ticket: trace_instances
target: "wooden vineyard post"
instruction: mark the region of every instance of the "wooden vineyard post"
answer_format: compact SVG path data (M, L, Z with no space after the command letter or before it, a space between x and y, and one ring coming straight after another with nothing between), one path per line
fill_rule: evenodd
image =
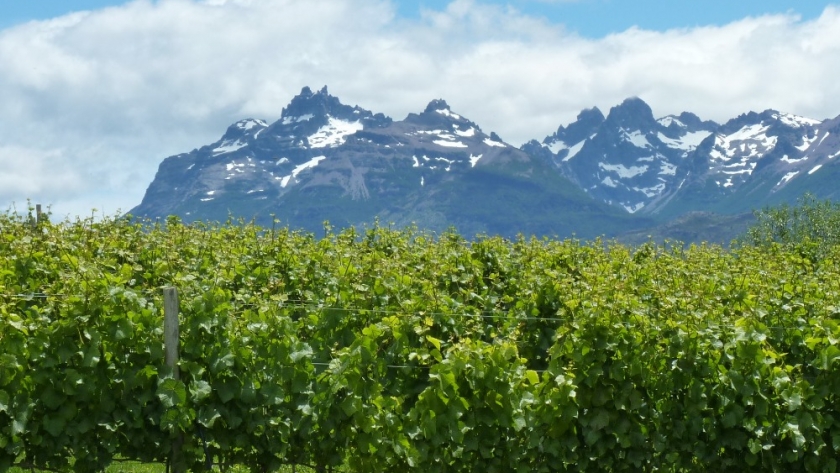
M165 364L171 368L174 379L179 379L179 371L178 367L179 355L179 305L177 289L173 287L163 287L164 303L164 330Z
M41 221L42 208L41 204L36 204L35 209L35 213L34 217L31 213L32 209L33 208L29 207L29 213L28 222L32 229L33 230L37 229L38 225Z
M171 368L173 379L178 380L180 376L178 367L179 357L179 305L177 289L173 287L163 287L164 305L164 336L165 362L167 366ZM182 473L186 471L184 460L182 455L183 435L179 435L173 442L172 447L172 455L170 461L171 468L167 469L173 473Z

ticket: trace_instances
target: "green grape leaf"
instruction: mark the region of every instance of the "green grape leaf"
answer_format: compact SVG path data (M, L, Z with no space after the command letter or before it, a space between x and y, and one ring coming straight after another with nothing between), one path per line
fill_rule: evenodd
M199 410L197 420L201 425L208 428L212 428L215 423L215 421L221 417L221 415L214 407L210 406L202 406Z
M540 380L537 372L533 370L527 370L526 372L526 376L529 381L532 385L538 385Z
M441 341L438 339L427 334L426 339L439 351L441 348Z
M183 382L170 378L165 378L159 385L157 391L157 396L161 401L165 408L171 408L177 406L183 405L186 403L187 395L186 387Z
M60 437L64 432L67 422L61 417L47 417L43 422L43 427L54 437Z
M210 396L212 389L209 383L203 380L199 380L194 382L190 384L190 392L191 398L194 403L198 403Z

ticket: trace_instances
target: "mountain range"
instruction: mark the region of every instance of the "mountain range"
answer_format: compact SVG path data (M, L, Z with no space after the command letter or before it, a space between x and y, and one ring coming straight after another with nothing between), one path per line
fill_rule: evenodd
M277 219L288 226L318 232L328 220L333 227L370 225L374 222L442 231L452 226L464 235L486 234L579 237L637 235L663 228L676 229L682 240L725 241L746 227L750 210L798 199L806 190L821 198L836 198L840 150L840 119L817 120L771 110L745 113L722 124L704 120L689 112L657 118L643 99L629 98L605 114L596 108L583 110L573 123L560 127L552 135L516 147L457 113L443 100L432 100L422 113L411 113L400 121L354 106L344 105L325 88L315 92L305 86L273 123L251 118L232 124L217 142L163 160L140 205L130 211L131 215L154 218L176 215L187 221L242 217L266 225Z

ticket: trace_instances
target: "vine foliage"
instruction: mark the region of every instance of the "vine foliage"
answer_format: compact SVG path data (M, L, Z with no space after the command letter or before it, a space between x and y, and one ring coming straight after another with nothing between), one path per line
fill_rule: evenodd
M291 463L324 468L343 465L354 471L528 472L603 471L836 471L840 450L840 269L835 248L808 255L775 246L743 246L729 251L710 246L630 248L616 244L480 237L470 242L453 233L435 236L409 229L329 230L323 238L282 228L265 229L243 224L184 224L175 218L152 224L117 218L35 225L10 214L0 216L0 472L14 465L84 472L102 470L116 458L165 462L175 441L183 441L183 461L191 470L236 463L266 472ZM163 364L162 286L177 286L181 303L181 377L176 380Z

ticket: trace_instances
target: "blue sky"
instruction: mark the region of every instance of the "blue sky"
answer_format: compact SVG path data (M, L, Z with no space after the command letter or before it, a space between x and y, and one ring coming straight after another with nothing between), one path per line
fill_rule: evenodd
M569 30L586 37L595 38L622 31L634 26L644 29L662 31L666 29L725 24L749 16L793 12L807 20L818 17L830 2L813 0L800 1L786 0L524 0L494 1L488 0L479 3L503 5L508 5L524 13L544 18L555 24L562 24ZM30 20L46 19L81 10L93 10L128 3L120 0L3 0L0 4L0 29ZM423 9L444 10L451 0L424 0L420 1L394 1L401 17L416 18Z
M641 97L658 117L690 111L704 118L724 122L743 113L772 109L818 119L840 116L840 2L764 0L429 0L408 2L373 0L0 0L0 209L30 200L51 206L57 215L89 215L91 207L110 212L137 206L163 158L215 142L230 124L247 117L274 121L303 86L321 89L324 85L343 102L399 119L422 110L431 99L445 98L454 111L517 147L530 139L541 139L573 121L582 109L597 106L605 113L628 97ZM82 10L91 12L50 22L42 21Z
M601 37L611 33L621 32L631 27L661 31L666 29L725 24L749 16L794 11L805 19L817 17L830 2L821 1L763 0L512 0L487 2L511 6L525 13L546 18L553 23L562 24L570 30L586 37ZM400 12L405 15L416 14L419 5L440 11L448 4L447 0L427 0L420 2L400 2Z

